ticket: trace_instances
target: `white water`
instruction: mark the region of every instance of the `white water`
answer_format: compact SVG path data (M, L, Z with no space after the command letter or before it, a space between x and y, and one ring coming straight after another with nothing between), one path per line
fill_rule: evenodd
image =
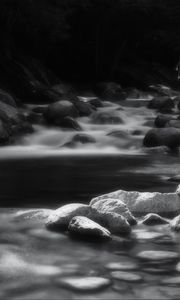
M59 128L55 127L42 126L38 125L34 126L35 133L24 136L16 145L0 148L0 157L23 156L62 155L103 154L143 154L142 141L144 136L151 126L151 124L155 117L155 113L153 111L146 108L148 97L141 99L129 99L123 103L127 106L123 106L109 102L105 102L105 107L100 108L89 117L82 117L77 120L83 130L80 132L63 130ZM122 124L94 124L94 119L95 115L101 112L106 113L120 117L122 120ZM89 144L76 143L74 148L65 147L64 144L70 142L73 137L79 133L87 134L95 138L96 143L87 143ZM120 137L111 136L107 134L118 131L122 132ZM139 135L132 135L135 130L140 131ZM88 98L84 98L85 101L88 101ZM149 125L145 123L150 122ZM131 107L133 106L139 106L137 107Z

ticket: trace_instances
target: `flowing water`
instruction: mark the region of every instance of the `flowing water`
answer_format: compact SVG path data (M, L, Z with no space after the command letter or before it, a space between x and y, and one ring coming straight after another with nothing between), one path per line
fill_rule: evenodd
M95 138L96 142L91 144L77 143L72 149L66 145L77 132L63 131L57 128L35 125L35 133L21 138L14 146L0 148L0 197L1 201L0 224L0 299L137 299L179 299L180 291L180 268L179 264L180 236L171 232L168 225L147 227L142 225L135 226L130 237L122 237L114 236L112 241L105 244L95 244L88 242L77 241L70 239L68 235L48 232L41 223L17 217L19 210L34 208L56 208L65 203L76 202L88 203L92 197L118 189L146 191L157 191L166 192L174 191L178 184L167 180L172 176L180 174L179 157L164 153L162 148L155 151L142 149L142 140L147 130L151 127L156 116L155 112L147 109L146 104L149 98L136 100L130 100L120 105L106 102L106 107L99 108L97 113L109 111L122 119L121 124L94 124L95 116L79 118L79 122L84 132ZM64 278L78 278L87 276L101 277L110 279L110 284L99 291L83 291L73 290L62 283ZM137 255L140 251L170 251L178 255L173 259L166 258L157 260L153 258L149 260L143 260ZM119 134L108 135L118 130Z

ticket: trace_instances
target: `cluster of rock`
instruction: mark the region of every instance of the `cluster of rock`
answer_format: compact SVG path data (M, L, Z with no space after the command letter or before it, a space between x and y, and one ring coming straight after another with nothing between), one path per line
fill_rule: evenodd
M173 231L180 231L180 215L176 216L172 221L164 216L171 214L177 215L180 210L180 198L177 189L177 192L167 194L155 193L151 193L129 192L121 190L112 193L100 196L91 200L89 205L78 203L67 204L55 210L34 210L26 212L19 212L16 216L17 220L24 218L30 220L41 220L46 223L47 228L52 231L63 232L67 232L74 237L86 239L105 240L111 240L112 234L119 235L129 235L133 226L137 224L152 225L169 225ZM141 217L139 221L133 215L138 215Z
M148 108L156 110L161 115L158 115L154 122L155 127L148 131L144 139L143 144L146 147L154 147L165 146L169 150L175 152L179 152L180 140L180 121L178 113L180 106L179 96L171 96L164 95L159 97L156 97L149 101Z

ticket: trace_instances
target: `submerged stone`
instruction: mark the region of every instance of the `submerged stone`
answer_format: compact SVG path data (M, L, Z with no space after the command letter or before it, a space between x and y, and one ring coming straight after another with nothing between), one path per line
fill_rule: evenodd
M180 283L180 276L175 276L177 277L170 277L166 278L161 281L162 284L171 285L179 285Z
M137 256L139 258L143 260L144 260L148 261L153 262L153 261L157 263L158 262L160 263L172 261L176 261L179 257L178 253L169 251L156 251L150 250L152 251L143 251L138 253Z
M67 288L71 289L75 291L84 292L95 292L95 291L103 289L111 285L111 281L109 279L101 277L88 277L85 276L81 277L69 277L62 279L59 280L60 285L61 285Z
M117 262L119 261L115 262L108 263L105 267L109 270L133 270L137 269L137 265L135 262L125 261Z
M164 224L169 224L169 221L167 219L163 218L157 214L151 213L149 214L147 214L141 222L142 224L151 226L155 225Z
M109 231L105 228L101 226L97 223L91 220L86 217L80 216L76 216L78 217L75 217L70 221L68 229L70 233L74 236L80 237L84 237L85 239L90 238L105 240L110 239L111 235Z
M113 271L115 272L111 272L111 275L113 279L125 281L130 282L138 282L142 280L142 277L140 275L133 273L121 271Z
M89 212L89 207L90 206L79 203L71 203L73 204L68 204L64 206L63 206L56 210L52 212L52 213L49 217L46 223L46 227L49 229L54 230L66 230L72 218L76 216L86 216Z

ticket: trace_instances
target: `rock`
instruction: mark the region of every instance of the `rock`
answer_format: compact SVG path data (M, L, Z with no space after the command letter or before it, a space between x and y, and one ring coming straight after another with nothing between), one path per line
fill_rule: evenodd
M103 199L98 201L93 203L93 202L90 203L92 214L96 214L105 216L105 215L110 213L112 214L116 214L122 216L127 220L130 225L134 225L137 223L136 220L127 207L121 200L119 200L111 198L105 198Z
M154 122L156 127L161 128L165 127L168 122L172 120L172 116L162 115L158 115Z
M12 96L8 93L7 92L0 89L0 102L2 102L6 104L16 108L16 106L17 108L16 103Z
M46 110L47 108L48 107L43 105L43 106L38 105L40 106L36 106L32 108L32 112L39 114L43 114Z
M49 105L45 112L44 113L44 117L45 119L49 124L56 125L58 126L62 121L65 117L70 117L74 118L78 117L78 112L74 105L74 104L69 101L65 100L62 100Z
M179 215L173 219L170 224L171 230L178 232L180 231L180 215Z
M52 212L52 213L49 217L46 223L46 227L49 229L54 230L66 230L68 227L69 223L73 217L78 216L87 216L89 212L90 209L88 205L86 205L78 203L71 203L73 204L68 204L59 208Z
M111 233L118 234L129 234L131 231L131 227L129 223L126 218L119 214L113 213L101 213L95 212L97 213L93 213L95 220L96 220L101 224L109 229Z
M49 209L30 209L28 210L21 210L17 212L13 215L15 221L18 222L27 221L31 221L35 222L35 221L39 223L44 223L53 212L53 210Z
M163 218L157 214L151 213L149 214L147 214L141 222L142 224L147 225L154 225L165 224L169 224L169 221L167 219Z
M180 276L176 276L174 277L169 277L162 280L161 283L167 285L178 285L179 287L180 281Z
M81 277L70 277L64 278L59 280L60 285L61 285L69 289L71 289L75 291L84 292L88 292L86 293L93 292L94 292L105 288L111 285L111 281L109 279L101 277L88 277L85 276Z
M0 118L4 123L5 121L9 124L18 124L20 121L20 116L19 112L17 108L11 105L7 104L3 102L0 102Z
M107 269L112 271L113 270L134 270L138 268L137 264L135 262L127 261L120 261L122 262L116 261L118 262L109 263L105 266L106 268Z
M166 127L168 128L169 127L176 128L180 128L180 120L170 120L170 121L166 123Z
M117 112L115 111L104 112L100 111L101 112L96 112L92 115L92 119L93 123L98 124L123 124L123 121Z
M86 217L81 216L77 216L73 218L72 219L69 224L68 229L70 233L74 236L81 237L85 239L89 239L89 238L93 239L102 240L109 240L111 237L111 235L109 231L105 228L101 226L97 223L91 220Z
M149 131L147 133L143 141L143 145L146 147L151 147L166 146L173 150L177 149L180 145L180 130L175 128L161 128L157 129L152 129Z
M140 275L133 273L121 271L113 271L115 272L111 272L111 275L113 279L120 280L128 282L138 282L142 280L142 277Z
M91 135L85 134L77 134L72 138L72 142L77 143L87 144L88 143L96 143L95 137L94 139Z
M0 143L1 145L4 144L8 143L10 139L10 129L9 127L4 125L2 121L0 119Z
M137 258L147 261L152 262L159 263L172 262L178 260L179 256L178 253L170 251L156 251L150 250L152 251L144 251L140 252L137 254Z
M156 97L153 99L149 101L148 108L152 109L156 109L164 111L171 111L174 107L175 106L174 102L171 98L167 96L168 97L164 96L166 97Z
M26 134L30 134L34 132L34 128L33 128L32 124L27 121L23 121L19 123L19 124L12 126L13 133L17 135Z
M86 102L79 100L75 100L77 101L73 101L73 103L79 114L79 116L87 116L91 115L91 114L93 111L93 109L91 105L87 102Z
M58 84L57 84L53 86L53 90L59 94L59 95L65 99L70 100L68 101L73 101L78 99L77 95L77 91L70 85L65 83L60 83Z
M87 134L78 134L74 136L71 141L68 142L63 145L62 147L75 148L76 148L76 145L77 147L79 143L81 144L85 144L96 143L96 140L94 138Z
M27 116L27 120L32 123L35 124L43 124L44 122L44 118L42 114L33 112L30 112Z
M96 87L96 91L97 93L102 99L112 101L118 101L125 100L127 96L126 91L125 93L120 85L120 84L113 82L105 82L98 84Z
M128 133L121 130L117 131L114 131L107 134L107 136L110 136L115 137L121 139L127 139L129 137Z
M77 131L81 131L82 129L78 122L71 117L64 117L62 120L58 121L56 121L56 125L61 127L65 129L69 129Z
M134 130L132 133L133 136L139 136L143 134L144 133L140 130Z
M149 241L147 240L152 240L161 239L164 235L161 233L153 231L152 232L148 231L145 231L142 230L138 231L134 233L135 237L138 241L140 240Z
M126 204L131 213L138 215L141 215L149 213L154 213L162 215L177 215L180 210L180 198L177 193L168 193L148 192L126 191L122 190L118 190L118 191L103 195L95 198L91 200L90 204L91 206L95 204L97 202L104 199L107 201L107 199L115 199Z
M180 175L176 175L176 176L171 177L167 180L172 182L176 182L180 183Z
M89 100L89 103L96 108L103 107L103 104L101 100L97 98L96 98Z

